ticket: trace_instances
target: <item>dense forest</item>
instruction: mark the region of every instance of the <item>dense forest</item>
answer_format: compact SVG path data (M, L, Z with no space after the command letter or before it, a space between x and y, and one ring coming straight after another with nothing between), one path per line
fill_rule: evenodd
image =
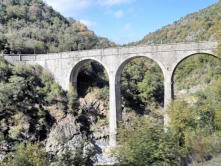
M0 151L0 157L6 155L4 162L0 162L0 165L9 165L7 166L16 165L39 165L43 166L48 165L54 160L62 165L66 162L66 154L75 157L72 159L68 157L68 160L79 164L84 163L91 165L95 162L90 157L95 156L95 150L88 149L88 156L83 156L83 149L85 152L85 144L91 140L91 133L90 129L91 123L90 118L94 119L93 121L97 122L100 115L95 109L92 116L87 108L79 108L79 102L75 90L71 89L67 92L63 91L61 87L54 81L53 77L50 73L39 66L23 66L19 65L13 66L9 64L0 56L0 135L0 140L1 144ZM78 156L73 156L73 151L67 150L64 156L55 156L50 160L50 154L45 152L46 142L53 126L54 125L58 125L59 121L64 119L68 116L74 123L74 129L75 125L79 127L80 137L77 141L77 149L79 153ZM17 151L16 157L12 152ZM65 139L65 136L61 135L61 139Z
M53 8L47 5L41 0L0 0L0 48L1 52L6 53L22 53L26 54L55 52L69 51L89 49L96 48L102 48L111 47L115 45L104 38L98 37L84 25L77 21L70 18L69 19L64 17L53 9Z
M82 67L78 76L78 87L76 91L70 84L70 89L67 93L56 83L50 73L39 66L29 66L23 67L19 65L13 66L0 57L0 158L2 166L40 166L55 164L60 166L79 165L93 165L99 157L97 154L101 153L100 146L97 142L101 141L103 146L104 140L108 141L108 123L109 93L108 76L103 66L95 61L87 61ZM115 157L116 165L137 165L142 166L146 165L161 166L182 165L204 163L214 158L221 153L221 60L212 56L203 54L198 54L188 58L177 67L174 77L175 99L166 111L171 120L166 133L163 124L164 77L160 67L154 62L147 58L137 58L132 60L124 67L121 79L122 108L123 118L118 130L118 142L121 146L111 150L111 155ZM41 53L67 51L106 47L116 46L106 39L98 37L84 25L72 19L65 18L46 4L41 0L1 0L0 5L0 53ZM212 40L219 39L220 33L220 28L221 1L196 13L191 14L174 23L146 36L142 41L131 43L133 45L142 44Z

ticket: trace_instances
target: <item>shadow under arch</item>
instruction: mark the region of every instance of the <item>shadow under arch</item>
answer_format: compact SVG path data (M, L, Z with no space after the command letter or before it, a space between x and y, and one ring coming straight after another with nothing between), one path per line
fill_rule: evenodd
M100 61L96 59L92 58L86 58L88 59L84 59L80 61L73 66L71 72L70 71L69 85L70 83L73 87L74 85L74 87L77 92L78 86L78 77L79 73L84 65L89 62L94 62L102 66L105 72L106 70L108 79L109 81L109 71L107 67Z
M116 87L115 91L116 95L116 100L117 112L118 118L121 122L122 118L122 112L121 101L122 103L121 98L121 77L124 69L127 64L136 59L139 59L143 58L143 59L148 61L148 60L152 63L156 64L159 67L163 77L163 81L164 79L163 65L158 62L152 58L147 56L141 56L137 55L139 56L130 57L123 61L119 66L116 72L115 79L115 83ZM164 101L165 100L161 101L164 102ZM164 85L163 86L164 88Z
M177 69L181 63L188 59L189 58L194 56L201 55L207 56L215 58L221 62L221 58L214 54L203 52L199 52L201 53L196 53L188 55L180 60L179 61L173 68L172 73L171 79L172 85L172 99L176 98L175 97L174 90L174 84L175 84L174 82L175 74L177 70Z
M110 103L108 90L109 92L109 74L107 68L99 61L95 59L89 58L80 61L73 66L70 76L69 81L74 87L78 94L79 107L78 105L78 107L81 113L76 117L78 122L82 124L80 128L80 130L84 132L88 135L94 135L91 133L96 132L102 133L96 129L103 127L108 129L109 122L106 120L109 112L108 107ZM105 87L105 91L100 91L100 89L95 89L95 91L89 91L90 94L87 96L81 96L78 91L79 75L85 68L88 68L88 64L92 65L93 66L92 63L96 63L96 69L99 70L104 73L106 72L105 76L107 84L107 87ZM103 152L102 146L97 142L92 139L92 143L96 148L98 154L102 154ZM102 134L101 133L102 137L98 139L104 139L102 143L104 144L104 147L107 146L108 138L107 134ZM97 74L96 71L93 71L94 67L89 69L98 75L92 80L94 81L99 81L100 75ZM98 97L98 96L102 96L100 92L104 93L103 98ZM84 80L87 81L89 80ZM81 85L80 88L82 87Z

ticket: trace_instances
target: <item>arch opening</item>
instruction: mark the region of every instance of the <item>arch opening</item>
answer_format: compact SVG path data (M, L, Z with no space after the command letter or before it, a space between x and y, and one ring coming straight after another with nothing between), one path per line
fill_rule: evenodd
M173 98L175 99L179 99L185 96L185 94L195 93L196 92L206 88L213 80L214 77L219 77L221 69L220 60L217 56L210 54L205 53L201 53L199 54L193 54L188 56L180 61L175 67L173 71L172 77L171 79L173 83Z
M164 78L163 73L159 65L155 62L149 58L145 57L134 57L129 59L122 63L117 72L116 77L116 85L118 85L121 87L116 88L116 93L118 97L119 95L121 100L116 101L118 102L118 114L121 114L122 121L127 121L134 115L147 115L156 110L162 111L164 103Z
M87 134L92 134L91 138L94 138L93 132L100 137L99 138L95 138L98 143L100 139L105 140L106 146L108 146L108 141L109 133L105 132L109 130L109 123L108 119L109 107L109 77L107 72L105 68L102 64L95 60L90 59L86 59L76 64L72 70L70 78L70 86L73 86L77 92L79 105L78 111L79 109L78 115L79 121L82 121L85 125L81 125L87 128ZM96 143L96 147L102 147L102 145Z
M175 69L173 73L172 79L174 80L174 85L175 99L169 111L170 116L172 124L176 129L180 129L182 126L181 131L190 137L194 138L197 134L198 139L192 141L191 145L197 144L199 139L207 139L214 143L212 146L214 147L213 151L217 151L217 147L216 141L221 130L221 125L220 121L221 115L220 113L221 109L221 60L217 57L210 54L201 53L191 55L184 59L179 62ZM205 143L201 144L202 147L210 145Z
M88 90L89 92L92 87L97 87L101 89L106 86L110 87L109 86L109 78L108 73L104 65L97 61L92 59L87 59L81 61L74 66L71 72L70 79L70 81L69 81L75 88L75 89L80 97L84 97Z
M107 71L105 69L100 63L94 60L83 60L85 61L81 62L78 64L76 66L73 70L70 82L75 82L77 88L76 89L79 96L80 97L85 97L87 94L88 93L95 88L102 89L106 87L107 90L109 86L109 84L108 80L109 80Z

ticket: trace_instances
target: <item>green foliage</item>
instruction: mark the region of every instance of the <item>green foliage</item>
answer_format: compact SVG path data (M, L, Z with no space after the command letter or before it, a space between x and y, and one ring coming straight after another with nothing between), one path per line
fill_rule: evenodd
M81 142L76 148L75 153L74 153L68 148L66 148L65 153L61 155L58 162L58 166L93 166L96 161L96 156L95 158L96 153L95 149L92 147L90 147L91 145L87 143Z
M147 71L145 74L144 78L141 83L140 81L138 84L139 97L140 97L143 103L148 102L149 106L150 105L156 102L158 102L159 103L163 101L164 92L163 81L163 76L159 68L160 67L156 67L150 71ZM155 68L159 70L154 70Z
M214 79L210 86L200 92L197 92L196 94L198 98L197 102L193 105L189 103L182 101L176 101L172 103L169 109L168 113L170 117L170 127L180 138L180 144L187 149L189 153L193 156L200 156L200 161L204 161L207 156L212 154L221 150L220 141L219 137L221 132L220 123L221 116L220 112L221 110L220 104L221 92L220 94L221 86L221 77L218 77L218 80Z
M14 107L16 106L25 107L27 110L29 106L33 105L33 103L44 104L47 102L52 104L52 101L58 99L60 95L61 97L63 92L61 88L58 84L53 81L52 77L49 78L51 79L45 79L41 80L41 76L42 74L44 78L44 72L42 68L40 71L38 66L30 66L27 68L23 67L19 65L17 65L14 67L10 66L10 71L8 75L3 78L6 80L0 81L0 88L1 94L0 103L0 107L8 106L12 106ZM54 97L50 100L49 101L50 96ZM9 67L5 67L6 69ZM10 65L5 65L8 66Z
M0 119L1 123L0 132L4 133L4 138L13 142L19 141L23 141L27 139L30 141L35 141L45 139L47 132L52 125L54 121L50 114L46 109L47 106L54 103L58 101L67 105L65 93L57 83L55 83L52 77L49 73L45 71L39 66L28 66L24 67L20 65L12 66L8 64L1 58L0 61L0 77L4 79L0 79ZM48 100L48 96L53 94L53 100Z
M5 139L4 134L0 132L0 142L4 140Z
M70 112L72 113L76 113L77 110L79 105L77 92L76 91L72 84L70 82L69 89L69 90L67 94L68 102L68 107Z
M5 28L0 28L0 52L9 53L40 53L55 52L68 51L88 49L95 48L103 48L108 47L115 46L115 44L110 42L106 39L97 37L92 31L88 30L86 26L77 21L70 19L65 18L57 12L55 11L43 1L41 0L16 1L16 3L6 0L0 0L0 25Z
M215 115L215 127L218 131L220 135L221 133L221 77L219 77L216 81L215 80L211 86L214 87L211 90L211 94L209 100L208 98L209 102L207 102L211 105L212 105Z
M125 106L131 108L137 112L140 113L148 112L151 108L156 108L163 105L164 90L163 81L163 75L161 71L161 70L157 64L150 60L145 58L138 58L140 59L135 59L128 63L125 67L122 74L121 81L121 92Z
M94 96L95 98L96 96L96 99L103 101L108 102L109 96L109 88L110 87L106 86L100 89L95 89L94 87L94 90L92 92Z
M171 132L170 131L164 132L163 126L151 123L148 118L138 118L129 125L123 125L119 130L119 142L121 146L116 150L119 163L118 165L136 165L143 166L147 165L152 166L159 166L163 165L167 166L174 165L179 161L182 156L184 151L179 145L179 141L178 137Z
M9 75L11 71L9 66L8 66L3 58L3 57L0 56L0 78L1 82L6 81L7 75Z
M49 166L49 161L47 155L47 154L44 150L40 145L39 143L35 143L35 144L28 143L27 145L21 144L17 147L16 152L14 157L13 158L10 154L8 157L3 163L0 164L3 166Z
M220 144L216 141L215 140L219 138L215 135L214 134L218 131L214 130L215 123L214 122L214 116L205 112L199 108L195 108L195 107L189 105L188 103L180 101L177 101L173 103L169 109L170 123L170 127L173 132L179 137L179 143L183 148L187 149L187 154L192 156L193 160L195 158L199 161L204 161L206 157L220 150ZM201 108L206 106L207 105L202 105ZM208 124L208 120L209 118L209 122ZM210 112L213 113L215 112Z
M199 118L197 115L196 109L195 111L189 104L184 101L176 101L171 104L169 108L168 114L170 118L171 123L170 126L172 129L178 133L181 131L186 131L190 130L190 131L196 128L197 126L197 122Z
M178 65L175 71L174 79L175 87L175 93L177 93L177 90L185 89L189 89L194 86L199 85L206 85L210 83L213 79L217 79L221 74L221 62L219 59L207 54L198 54L187 58Z

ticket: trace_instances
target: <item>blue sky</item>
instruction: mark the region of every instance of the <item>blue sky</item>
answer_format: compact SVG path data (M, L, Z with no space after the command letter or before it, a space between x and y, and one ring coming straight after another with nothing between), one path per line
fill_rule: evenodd
M71 17L82 22L87 25L89 29L93 30L97 35L102 37L106 37L110 40L115 42L119 44L126 44L129 42L141 40L142 38L150 32L154 32L155 31L163 26L170 24L187 14L198 11L214 3L218 2L218 0L44 0L51 6L62 14L66 17Z

